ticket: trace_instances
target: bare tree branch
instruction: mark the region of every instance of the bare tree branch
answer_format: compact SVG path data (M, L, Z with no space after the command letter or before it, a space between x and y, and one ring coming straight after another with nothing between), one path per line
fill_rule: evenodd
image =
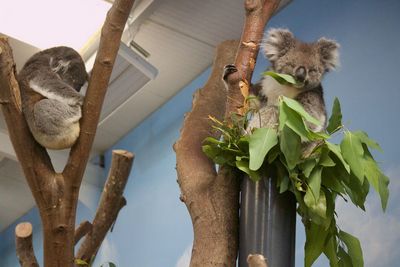
M107 15L106 20L102 29L99 47L90 79L82 110L81 129L80 135L76 143L72 148L68 162L63 172L63 174L69 184L75 187L79 187L89 156L90 150L92 146L96 131L102 106L114 64L120 44L122 33L135 0L116 0Z
M76 228L74 236L75 244L76 245L80 240L83 237L87 234L92 231L92 224L88 221L84 221Z
M20 223L16 226L15 230L16 244L16 248L17 256L22 267L39 267L36 257L35 258L32 242L32 225L28 222L23 222L25 223Z
M95 217L92 224L92 231L87 234L78 251L76 258L89 262L90 260L97 252L108 231L115 221L121 208L126 204L126 200L122 195L129 176L130 171L133 163L134 156L132 153L122 150L114 150L112 154L112 161L110 170Z

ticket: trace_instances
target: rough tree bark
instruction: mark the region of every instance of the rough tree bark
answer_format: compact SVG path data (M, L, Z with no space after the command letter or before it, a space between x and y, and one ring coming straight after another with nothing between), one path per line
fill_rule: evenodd
M81 133L76 143L71 150L69 159L62 173L56 173L51 163L50 157L45 149L35 142L27 126L21 110L21 102L18 83L15 78L15 67L11 50L6 37L0 37L0 104L8 127L10 138L39 210L43 226L44 242L44 267L66 267L74 265L75 221L79 190L95 134L102 105L115 59L118 51L121 37L125 24L133 4L134 0L116 0L108 14L102 30L100 45L86 95L82 110L83 116L81 120Z
M182 194L181 199L186 205L191 216L194 233L194 241L190 266L195 267L222 266L235 266L238 247L239 179L237 172L229 168L223 167L217 172L214 163L203 154L201 147L205 137L215 135L207 118L209 114L219 119L224 118L229 121L231 112L236 113L243 104L244 100L239 84L249 84L256 63L256 59L266 23L279 6L280 0L245 0L246 19L235 61L232 54L237 46L231 42L222 43L218 48L211 75L205 86L194 95L192 110L185 118L180 137L174 147L176 152L178 180ZM224 91L224 86L221 80L223 66L234 61L238 71L228 76L228 92Z
M114 222L108 219L111 217L116 218L122 207L126 205L126 200L122 195L127 182L133 161L134 154L121 150L114 150L109 174L105 185L103 191L97 211L93 222L91 231L86 236L81 245L77 253L77 258L89 262L92 256L96 254L108 231Z
M34 254L32 240L32 226L29 222L26 222L18 224L15 230L16 244L16 248L17 256L22 267L37 267L39 266L37 262L37 260Z
M234 266L238 240L237 236L238 210L238 181L234 179L225 179L223 175L217 175L214 163L202 152L201 147L203 140L208 136L215 135L210 126L208 114L222 120L224 113L226 94L221 78L223 66L233 61L238 43L237 41L226 41L217 47L217 53L211 75L205 86L194 95L192 111L186 115L180 138L174 146L176 152L177 162L178 182L182 192L181 199L187 206L193 223L194 237L191 266L201 267L214 266Z

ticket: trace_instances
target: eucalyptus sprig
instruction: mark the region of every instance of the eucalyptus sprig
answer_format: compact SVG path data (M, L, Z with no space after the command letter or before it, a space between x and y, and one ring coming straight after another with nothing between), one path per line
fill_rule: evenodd
M305 228L306 235L305 252L305 266L310 267L323 252L329 260L331 266L358 267L363 266L363 258L359 239L339 229L336 223L335 201L338 196L349 200L356 206L365 211L365 202L371 184L380 197L382 209L386 209L389 193L388 189L389 179L382 171L369 149L381 150L380 146L363 131L350 131L345 129L342 124L342 117L339 99L334 99L332 114L325 132L314 132L308 128L307 123L319 124L318 120L309 115L298 101L282 96L279 99L279 125L277 129L267 128L261 128L255 129L249 134L244 135L248 116L241 116L233 115L230 125L213 118L214 128L220 132L222 136L220 140L210 137L206 139L203 148L204 153L217 164L233 166L244 172L254 181L274 174L277 178L277 186L281 193L288 191L293 193L298 204L297 211L302 218ZM280 82L295 84L295 79L269 72L265 73ZM340 143L336 144L329 141L333 134L342 134L342 139ZM310 153L303 154L305 147L312 147Z

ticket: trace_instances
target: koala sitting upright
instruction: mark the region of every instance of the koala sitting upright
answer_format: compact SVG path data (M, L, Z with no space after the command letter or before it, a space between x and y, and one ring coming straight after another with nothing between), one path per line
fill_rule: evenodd
M27 61L18 75L18 81L20 86L22 102L22 109L28 125L33 136L39 144L48 149L63 149L71 147L78 138L80 131L79 121L81 117L81 107L84 98L79 92L81 88L88 79L88 75L86 71L84 63L80 55L74 49L67 47L55 47L39 52L34 55Z
M325 73L334 69L338 64L338 54L339 44L332 40L321 38L317 41L312 43L305 43L295 38L289 30L283 29L271 29L267 34L267 36L262 45L265 55L269 60L271 64L270 70L279 73L292 75L302 86L284 85L280 84L273 78L269 76L264 76L261 81L254 85L251 89L264 100L258 112L249 121L248 129L264 127L265 126L276 127L278 120L278 97L281 95L294 99L301 103L306 111L321 122L319 126L311 124L307 124L314 132L325 130L327 117L323 96L323 90L321 85L321 81ZM225 67L224 79L231 73L238 70L232 64Z

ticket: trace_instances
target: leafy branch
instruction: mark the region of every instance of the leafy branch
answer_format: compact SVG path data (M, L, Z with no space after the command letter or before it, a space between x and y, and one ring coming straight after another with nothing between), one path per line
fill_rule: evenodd
M337 197L341 197L345 200L349 199L356 206L365 211L365 201L371 185L380 196L382 209L386 209L389 193L388 189L389 179L382 171L372 155L370 149L382 151L378 143L368 137L366 133L362 131L351 132L343 127L340 103L337 97L334 101L332 112L326 131L322 132L314 132L307 127L307 123L320 124L318 120L309 115L298 101L283 96L279 97L279 124L277 129L267 128L258 128L249 133L246 130L249 114L256 112L250 109L242 116L235 114L231 115L231 123L221 122L213 117L214 129L222 133L222 138L218 140L212 137L205 138L203 152L217 164L233 166L245 173L255 182L264 177L273 175L277 177L277 183L280 193L289 191L294 194L298 205L297 212L301 216L306 232L305 255L305 267L311 266L323 252L329 260L331 266L363 266L363 258L359 239L339 229L336 223L335 201ZM291 76L268 72L266 73L281 83L298 84ZM342 134L342 139L340 143L336 144L329 141L333 134Z

